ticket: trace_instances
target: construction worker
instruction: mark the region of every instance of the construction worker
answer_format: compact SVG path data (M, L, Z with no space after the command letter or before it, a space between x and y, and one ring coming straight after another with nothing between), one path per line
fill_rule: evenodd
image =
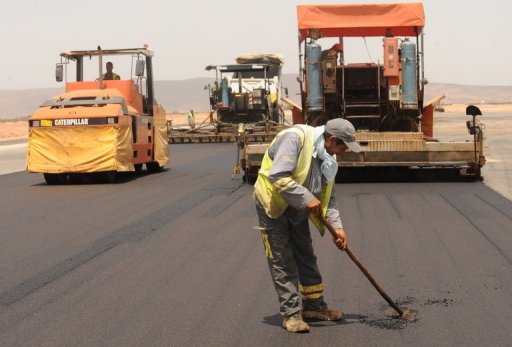
M188 125L189 125L191 129L194 129L195 127L195 116L193 110L191 109L187 116Z
M211 96L217 100L218 100L219 92L219 83L216 81L214 81L213 86L211 88Z
M313 249L308 220L308 216L323 235L324 229L318 216L322 215L336 230L337 238L332 240L340 250L344 250L348 242L339 214L334 186L334 181L338 167L335 156L349 149L354 152L359 152L361 148L355 141L354 135L355 129L349 121L338 118L327 122L325 126L313 127L305 125L297 125L281 131L272 142L264 156L255 186L254 194L260 229L271 275L280 304L280 312L283 317L283 328L293 332L307 332L310 328L303 318L322 320L339 320L342 316L342 312L328 309L323 296L323 284ZM300 296L302 296L302 309L300 303Z
M322 57L325 58L337 58L337 56L341 51L341 46L339 43L335 43L332 47L326 50L322 51Z
M107 62L106 64L106 68L107 72L103 74L103 80L119 80L121 79L120 76L112 71L113 69L113 63L111 62Z

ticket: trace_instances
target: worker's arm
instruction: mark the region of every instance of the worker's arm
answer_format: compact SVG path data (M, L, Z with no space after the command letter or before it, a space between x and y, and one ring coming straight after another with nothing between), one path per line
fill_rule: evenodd
M311 201L316 198L308 189L298 183L293 179L292 174L296 167L297 161L301 148L301 142L298 134L291 132L278 137L273 145L269 149L269 156L274 160L268 176L270 181L275 187L288 204L298 210L306 208Z
M348 239L344 230L341 220L336 196L335 188L333 185L331 197L329 203L325 219L332 225L336 232L337 238L333 237L333 241L340 250L344 250L348 244Z
M328 206L325 218L335 229L342 229L343 227L338 206L338 204L336 196L335 186L333 184L333 186Z

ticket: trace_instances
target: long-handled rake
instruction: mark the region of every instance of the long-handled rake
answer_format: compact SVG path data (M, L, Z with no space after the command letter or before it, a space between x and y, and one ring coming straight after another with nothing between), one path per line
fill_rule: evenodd
M351 259L363 273L372 284L379 293L388 303L392 308L390 308L385 311L385 315L388 316L401 319L404 319L408 321L415 321L418 311L410 309L405 308L401 308L390 298L373 277L366 268L351 250L348 246L345 249L345 251ZM337 239L337 235L334 228L324 219L326 218L321 217L322 222L327 228L333 237Z

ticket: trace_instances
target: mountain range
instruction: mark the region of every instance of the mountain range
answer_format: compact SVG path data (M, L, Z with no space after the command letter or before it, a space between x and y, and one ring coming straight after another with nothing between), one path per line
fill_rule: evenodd
M155 81L155 94L158 102L162 104L168 113L182 113L192 109L197 112L209 111L208 84L213 84L213 78L194 78L185 80L171 80ZM512 103L512 86L480 86L439 83L429 83L425 89L425 100L427 101L439 95L445 95L444 104L465 103ZM43 101L62 92L61 88L43 88L39 89L11 90L0 90L0 119L12 119L28 117ZM282 74L283 87L287 87L289 98L300 105L300 91L297 79L297 74Z

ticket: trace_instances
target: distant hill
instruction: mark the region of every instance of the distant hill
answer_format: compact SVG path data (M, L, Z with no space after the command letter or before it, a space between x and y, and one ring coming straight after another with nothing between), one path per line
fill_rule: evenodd
M215 78L194 78L194 79L171 81L155 81L155 94L158 102L163 105L168 113L185 112L189 111L191 109L198 112L209 111L209 97L208 84L213 84Z
M62 90L54 88L44 88L42 89L10 90L0 90L0 119L9 119L22 118L27 116L34 112L37 107L51 96L58 94Z
M164 106L168 113L183 112L193 109L197 112L208 111L209 106L207 85L213 83L213 78L195 78L184 80L167 80L155 82L155 92L158 102ZM512 86L477 86L437 83L431 83L426 86L426 93L425 97L427 101L438 95L446 95L445 103L508 103L512 102ZM13 119L28 116L46 99L61 92L59 88L47 88L45 89L10 90L0 90L0 119ZM283 74L283 86L288 88L289 98L300 104L300 91L297 79L297 74Z

